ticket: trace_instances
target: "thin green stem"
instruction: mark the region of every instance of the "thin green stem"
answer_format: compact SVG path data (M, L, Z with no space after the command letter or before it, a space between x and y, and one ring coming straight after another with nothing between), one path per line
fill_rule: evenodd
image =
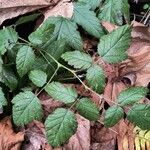
M60 66L58 64L57 67L55 71L49 80L46 84L45 86L44 84L44 86L37 94L38 97L39 95L44 89L52 80L57 73L58 69L59 71Z
M20 37L18 37L20 40L28 44L29 45L30 45L32 44L28 41Z

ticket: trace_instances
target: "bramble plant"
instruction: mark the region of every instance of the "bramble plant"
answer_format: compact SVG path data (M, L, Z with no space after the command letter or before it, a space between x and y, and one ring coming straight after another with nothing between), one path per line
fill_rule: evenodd
M72 74L83 85L85 89L97 95L101 98L105 87L106 77L103 68L95 62L93 60L91 56L83 51L83 43L80 33L77 29L79 25L92 36L100 40L97 51L98 54L104 62L111 64L117 64L127 59L128 57L126 52L130 45L131 39L131 26L127 24L123 25L124 18L129 24L129 6L126 0L106 0L97 12L97 14L93 11L100 5L99 0L80 0L74 4L74 13L72 18L68 19L61 17L50 17L28 37L28 41L19 37L15 30L15 26L7 27L0 30L0 52L1 56L0 63L1 74L0 79L1 83L0 94L0 108L5 107L6 109L9 102L10 95L13 95L12 104L12 115L14 124L18 126L23 126L35 120L41 120L43 116L42 107L38 97L44 90L54 99L62 102L65 104L63 108L57 108L51 115L50 113L45 122L46 136L50 145L57 147L63 144L76 132L78 124L77 124L75 112L92 121L98 121L100 116L99 109L94 102L90 98L79 95L75 88L69 86L65 86L55 78L60 68ZM150 130L150 105L146 104L138 104L139 101L146 96L148 89L144 87L130 87L119 94L115 102L112 102L113 105L107 109L104 115L104 125L107 127L111 127L118 123L121 119L126 117L130 122L144 130ZM111 22L121 26L110 33L106 33L100 24L100 20ZM78 70L86 72L85 78L86 84L77 74ZM30 20L31 19L23 18L26 20L21 19L15 24L18 25ZM124 109L128 106L132 106L126 114Z

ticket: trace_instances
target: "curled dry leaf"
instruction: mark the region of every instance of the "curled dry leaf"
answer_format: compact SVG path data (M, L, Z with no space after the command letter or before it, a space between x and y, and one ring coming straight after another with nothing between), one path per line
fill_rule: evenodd
M53 16L62 16L66 18L71 18L73 14L73 3L68 1L69 0L61 0L56 6L52 8L53 7L46 8L48 9L43 10L43 13L45 17L45 21L48 17Z
M24 150L42 150L40 149L45 150L51 150L51 148L47 143L47 141L44 135L45 130L44 127L43 123L42 123L38 121L34 121L28 125L26 130L25 133L25 141L22 147L23 147Z
M29 0L10 0L12 1L8 0L0 0L0 23L1 25L4 20L10 19L14 17L16 17L23 14L36 10L41 8L51 6L51 7L56 5L60 0L33 0L35 1Z
M9 117L4 118L2 121L1 119L0 126L0 150L16 150L20 149L20 147L24 139L24 133L22 132L15 133L13 130L11 120Z
M76 134L71 137L68 144L63 147L67 150L90 150L90 121L77 114L76 117L77 117L78 125L77 131Z

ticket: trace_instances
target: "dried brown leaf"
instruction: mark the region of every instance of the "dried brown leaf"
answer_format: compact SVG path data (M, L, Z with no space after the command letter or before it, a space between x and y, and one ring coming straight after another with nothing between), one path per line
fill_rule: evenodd
M0 24L2 24L2 22L8 19L10 19L14 17L16 17L23 14L39 9L45 7L51 6L55 6L60 0L33 0L35 1L29 0L10 0L12 1L8 0L0 0Z
M50 7L43 11L44 17L45 15L45 21L48 17L52 16L56 16L54 17L59 16L61 16L67 18L71 18L73 14L73 3L68 1L69 0L61 0L56 6L52 8L53 7Z
M90 121L77 114L76 117L77 115L78 126L76 134L71 137L68 144L67 144L63 147L67 150L90 150Z
M22 132L15 133L13 130L12 123L11 124L11 119L8 117L4 118L2 121L1 119L0 126L0 150L19 150L21 145L24 140L24 133Z

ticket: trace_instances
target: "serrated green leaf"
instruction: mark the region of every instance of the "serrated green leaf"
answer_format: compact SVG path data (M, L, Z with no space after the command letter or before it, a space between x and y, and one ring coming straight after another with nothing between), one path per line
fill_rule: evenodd
M99 93L102 93L104 89L105 85L105 75L103 70L100 66L96 65L91 66L87 71L86 78L86 79L89 86L95 91Z
M119 104L119 105L124 106L133 104L137 102L143 98L145 97L149 90L147 88L143 87L132 87L130 88L129 88L121 92L118 97L117 100Z
M38 18L41 14L39 13L35 14L32 14L27 16L23 16L18 19L15 24L17 26L28 22L33 21Z
M73 48L79 50L83 49L82 48L82 40L80 34L77 30L77 26L76 23L75 23L70 20L66 18L60 17L51 17L47 20L49 20L49 22L55 24L55 26L56 26L54 31L54 35L57 36L58 41L60 39L65 39L67 44Z
M17 54L16 61L16 65L18 73L22 78L30 69L31 69L33 64L35 60L35 55L31 47L27 46L24 46L20 48Z
M40 101L33 93L29 91L24 91L26 92L22 92L15 96L12 101L13 105L13 120L16 125L20 125L22 126L27 124L33 121L34 120L40 120L42 116L42 108L40 102Z
M70 111L66 109L62 108L58 108L53 112L54 113L49 115L45 122L46 135L48 140L48 143L54 147L58 147L65 143L76 131L77 129L77 122L74 114Z
M142 104L136 104L138 105L134 105L130 110L127 115L127 118L130 122L144 130L150 130L150 105Z
M100 5L101 1L102 0L78 0L78 2L87 6L91 9L94 10Z
M124 18L128 21L130 20L129 5L127 0L106 0L103 6L101 7L100 12L98 16L99 19L103 21L107 21L114 24L121 25L123 24L123 20Z
M1 87L0 88L0 108L2 108L2 107L7 105L7 99L5 97Z
M1 73L2 79L2 81L0 82L2 82L12 90L12 91L15 90L18 84L18 82L17 78L11 68L12 67L4 67L3 65L2 71L2 75Z
M53 82L49 84L45 87L45 91L52 97L57 100L61 101L65 103L71 103L75 101L78 95L77 94L77 93L74 88L70 87L66 87L62 84L58 82Z
M41 45L45 43L50 40L54 31L55 25L51 23L47 20L41 25L41 26L36 29L36 31L31 33L28 38L30 42L36 45Z
M6 27L8 28L5 28L1 30L0 31L0 55L4 55L4 53L8 50L6 49L11 49L16 43L18 39L18 35L16 31L11 27Z
M45 60L45 59L41 57L36 57L38 58L35 58L34 64L32 66L31 70L36 69L37 70L41 70L45 72L46 72L47 68L48 68L48 64Z
M127 55L126 50L129 48L131 40L131 30L130 26L126 25L119 27L115 30L109 34L102 37L98 46L98 51L99 55L103 58L103 60L107 61L109 63L117 63L121 62L126 59L127 59Z
M71 52L67 52L62 55L62 57L66 62L67 60L68 64L74 66L74 68L83 69L88 69L92 64L92 58L90 57L91 56L83 52L77 51L73 51Z
M29 77L29 78L36 86L41 87L46 83L47 78L47 74L44 72L40 70L32 70L31 72L30 70Z
M104 125L107 127L111 127L115 125L115 124L119 122L119 120L123 118L124 114L124 112L122 108L118 106L112 106L108 108L105 113L104 120Z
M95 11L90 11L88 7L86 6L84 6L80 4L75 4L74 7L74 11L72 19L78 24L82 26L84 30L88 32L90 34L98 38L100 38L103 34L104 36L104 32L101 26L99 19L97 18L95 13L93 12Z
M76 105L76 108L79 113L80 114L84 117L92 121L94 121L98 120L99 116L99 110L95 103L93 103L90 99L86 98L83 98L79 100Z

